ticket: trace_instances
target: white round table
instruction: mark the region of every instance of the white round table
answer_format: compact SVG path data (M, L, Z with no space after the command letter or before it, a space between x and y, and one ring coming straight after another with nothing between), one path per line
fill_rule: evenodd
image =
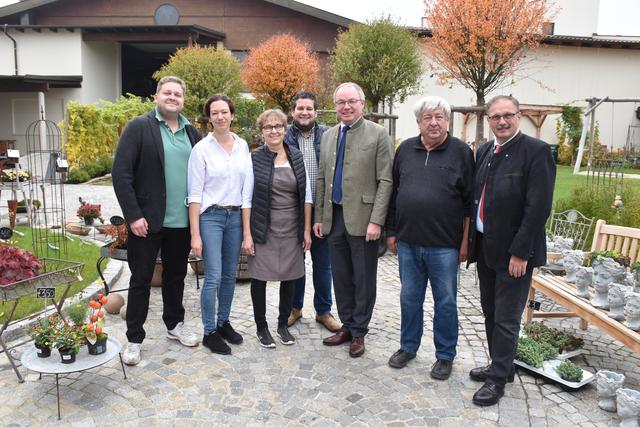
M46 358L38 358L36 346L31 346L26 349L22 355L21 360L22 365L29 370L43 374L55 374L58 414L58 419L61 420L60 407L59 380L59 375L88 370L102 365L113 359L116 355L119 356L124 378L127 379L126 374L120 353L122 345L116 338L109 337L107 343L107 348L105 352L99 355L89 355L87 345L83 345L76 357L76 362L68 364L63 364L57 351L53 348L50 356Z

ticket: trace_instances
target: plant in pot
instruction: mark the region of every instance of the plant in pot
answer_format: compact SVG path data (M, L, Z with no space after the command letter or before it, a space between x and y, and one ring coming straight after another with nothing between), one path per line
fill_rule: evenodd
M85 202L80 198L80 202L81 204L77 211L77 215L83 219L85 224L89 226L92 225L95 219L99 219L102 223L104 221L101 217L101 205L97 204L92 204Z
M58 349L61 357L61 362L65 364L75 363L76 356L84 342L84 337L81 331L74 325L64 322L59 322L54 333L53 347Z
M90 355L98 355L106 352L107 346L108 334L103 331L105 311L103 305L107 303L108 297L98 293L95 299L91 299L88 303L90 310L89 317L89 321L84 327L84 334L87 341L88 351Z
M50 316L38 318L29 332L29 334L34 341L34 344L37 350L37 356L40 358L45 358L50 356L54 337L54 332L59 321L59 315L55 314Z

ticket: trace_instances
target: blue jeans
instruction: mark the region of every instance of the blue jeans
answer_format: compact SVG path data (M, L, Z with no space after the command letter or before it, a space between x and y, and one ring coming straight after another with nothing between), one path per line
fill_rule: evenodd
M318 239L312 233L312 245L310 250L312 259L313 282L314 288L314 307L317 315L324 315L330 313L332 304L332 277L328 239ZM299 279L295 281L293 307L299 310L303 308L305 288L305 275Z
M430 281L434 303L433 333L437 359L451 361L455 358L458 335L458 321L456 297L457 293L457 275L459 263L459 249L430 247L408 244L400 241L398 245L398 253L401 288L400 300L401 304L401 349L415 354L419 347L423 333L424 317L423 305L428 281Z
M237 266L240 253L242 238L242 231L241 212L217 208L209 208L200 215L200 232L203 244L203 255L205 267L204 283L201 290L201 312L205 335L215 331L218 326L222 326L224 322L228 320L234 293ZM218 299L217 322L216 319L216 299Z

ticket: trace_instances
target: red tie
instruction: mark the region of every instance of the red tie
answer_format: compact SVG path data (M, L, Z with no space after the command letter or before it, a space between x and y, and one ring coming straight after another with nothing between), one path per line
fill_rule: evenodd
M486 189L486 182L485 184L482 193L479 208L479 216L480 220L484 223L484 200ZM502 149L502 145L496 145L495 149L494 154L498 154Z

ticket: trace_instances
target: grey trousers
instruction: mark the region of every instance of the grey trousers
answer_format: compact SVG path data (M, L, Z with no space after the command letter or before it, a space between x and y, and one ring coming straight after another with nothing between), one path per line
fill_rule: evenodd
M352 236L347 232L344 222L342 207L334 204L332 228L328 237L335 297L337 309L340 319L343 324L342 331L349 332L355 337L366 336L376 299L377 275L377 256L378 240L366 242L364 236Z

